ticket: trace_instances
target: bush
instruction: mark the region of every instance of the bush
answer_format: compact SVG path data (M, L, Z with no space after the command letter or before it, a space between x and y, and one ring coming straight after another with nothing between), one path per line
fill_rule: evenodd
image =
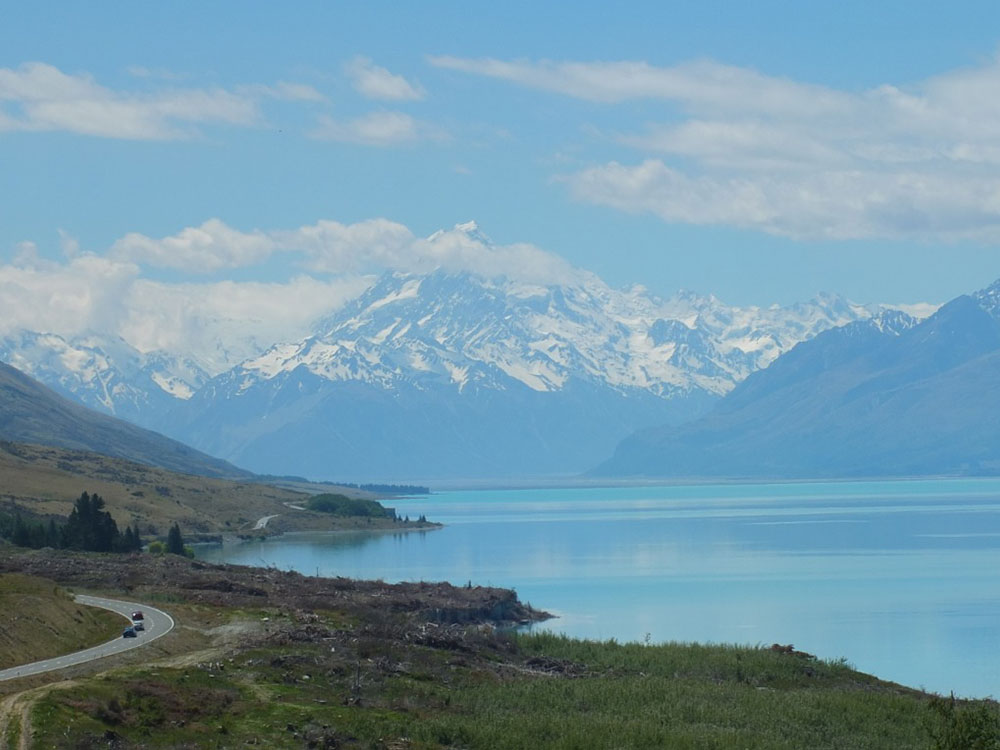
M306 507L311 510L342 516L385 518L395 518L395 510L386 508L376 501L346 497L345 495L328 493L314 496L307 501Z
M934 715L930 733L934 742L934 750L1000 750L1000 713L995 703L981 701L958 703L953 694L948 698L934 697L929 706Z

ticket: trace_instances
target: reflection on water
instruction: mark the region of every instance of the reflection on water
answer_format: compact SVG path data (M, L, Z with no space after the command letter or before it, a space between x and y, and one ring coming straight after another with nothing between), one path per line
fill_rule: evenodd
M394 502L400 512L445 522L446 528L424 532L291 534L278 539L205 549L198 554L209 559L298 570L310 574L403 580L448 580L514 587L525 601L559 615L544 627L584 637L749 643L788 643L828 658L846 657L860 669L915 686L967 695L1000 694L1000 671L994 657L1000 645L1000 583L996 575L1000 549L1000 480L930 480L926 481L560 489L451 492Z

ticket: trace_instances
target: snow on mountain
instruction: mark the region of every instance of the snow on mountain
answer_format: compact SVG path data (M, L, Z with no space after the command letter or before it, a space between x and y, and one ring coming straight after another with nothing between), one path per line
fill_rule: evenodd
M359 298L318 322L311 336L279 344L210 380L191 400L173 411L167 432L203 450L262 472L302 474L319 478L398 478L534 476L582 471L608 455L618 440L636 429L693 419L748 375L800 341L832 327L870 318L873 311L828 294L792 307L738 308L686 292L662 302L638 287L619 292L587 273L557 284L439 270L427 274L387 272Z
M880 333L898 336L921 322L919 318L899 309L885 309L876 314L867 322L869 326Z
M608 455L617 441L638 428L693 419L753 372L766 367L782 353L825 330L880 315L884 308L860 306L830 293L793 306L738 307L685 291L663 301L639 286L614 290L594 275L552 260L536 249L492 257L489 240L472 221L426 239L429 254L453 259L432 272L386 272L352 301L319 319L308 336L267 343L254 338L270 328L224 320L207 336L186 341L189 351L140 352L119 338L95 335L71 338L24 332L0 340L0 358L84 403L127 418L257 471L302 474L326 479L455 476L504 476L582 471ZM511 273L497 274L453 270L458 258L474 250L481 269L514 266L513 256L529 259ZM234 366L233 356L248 355Z
M58 335L20 330L0 338L0 359L87 406L147 426L155 424L159 416L178 399L188 399L210 376L190 359L159 352L144 355L120 338L105 336L93 332L68 339Z
M989 286L973 294L972 297L978 305L995 319L1000 320L1000 279Z
M561 285L534 285L502 278L487 279L470 274L437 272L426 274L387 273L357 300L318 324L315 334L295 343L282 343L239 365L244 391L253 382L301 368L330 381L356 380L389 388L403 380L419 386L429 380L450 383L458 393L469 387L504 388L508 378L539 392L559 391L574 377L622 391L641 389L665 398L698 390L721 396L751 372L766 366L785 350L823 330L872 316L872 311L829 294L793 307L741 308L727 306L713 298L683 293L665 302L650 296L640 287L618 292L594 277L578 283Z

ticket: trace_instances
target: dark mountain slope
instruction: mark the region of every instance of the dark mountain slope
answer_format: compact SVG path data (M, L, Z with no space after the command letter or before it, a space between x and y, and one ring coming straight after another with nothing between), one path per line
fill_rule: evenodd
M961 296L918 325L896 314L856 323L826 332L798 346L736 387L708 416L677 428L657 428L634 434L620 444L613 458L593 472L599 475L685 477L817 477L1000 473L1000 344L1000 322L983 306L981 293L976 297Z
M106 415L100 414L66 399L9 365L0 363L0 439L12 441L91 451L114 457L124 458L178 472L214 477L246 478L250 473L159 434Z

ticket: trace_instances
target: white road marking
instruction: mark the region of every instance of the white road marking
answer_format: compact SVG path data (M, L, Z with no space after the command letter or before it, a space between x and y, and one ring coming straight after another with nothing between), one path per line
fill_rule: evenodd
M119 637L106 643L66 655L0 670L0 681L41 673L68 666L80 664L144 645L170 632L176 623L168 613L148 605L85 595L76 595L75 600L81 604L103 608L118 613L131 624L131 613L141 609L145 614L148 634L157 629L156 624L162 619L166 626L163 630L145 637L127 638Z

